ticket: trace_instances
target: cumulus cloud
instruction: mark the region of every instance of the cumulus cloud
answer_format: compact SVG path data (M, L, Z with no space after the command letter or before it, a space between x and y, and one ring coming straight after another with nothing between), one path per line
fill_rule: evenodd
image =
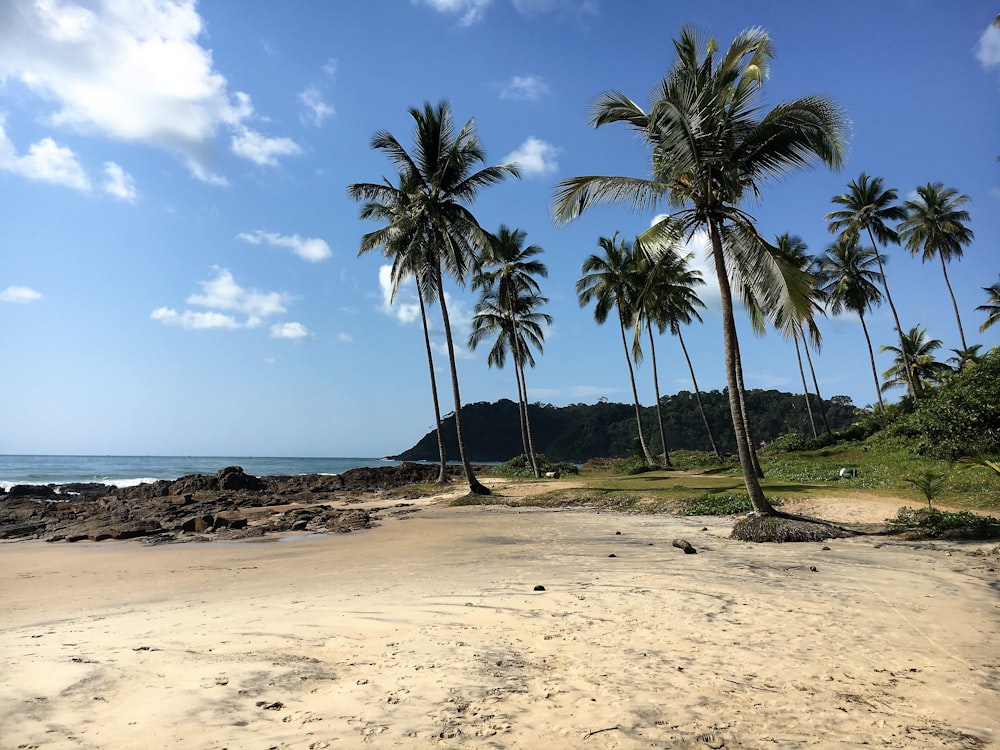
M439 12L450 15L459 16L459 23L463 26L468 26L482 20L492 0L410 0L416 4L424 4Z
M414 283L410 280L401 284L394 299L392 289L392 265L381 265L378 278L381 300L380 311L395 318L402 324L410 324L419 319L420 315L419 304Z
M0 302L20 304L28 304L41 299L42 295L33 289L23 286L9 286L0 292Z
M514 76L506 83L502 87L500 91L500 99L511 100L536 100L548 92L548 85L540 77L533 75L526 76Z
M151 318L166 325L173 325L189 330L222 329L234 329L242 327L233 316L215 312L184 311L180 312L168 307L155 308L151 314Z
M95 0L83 4L69 0L9 0L0 4L0 79L13 78L53 106L46 119L53 126L68 127L84 134L147 144L179 154L197 178L220 185L224 182L207 167L219 128L235 132L231 145L236 155L270 166L281 156L300 152L288 139L266 138L248 129L247 122L255 114L248 94L228 91L226 78L214 68L211 51L198 43L204 28L194 0L158 0L154 2L123 2L119 0Z
M301 117L302 120L315 126L320 127L326 119L334 115L335 111L333 107L326 103L320 90L314 87L310 87L299 93L298 98L305 108Z
M286 236L261 230L255 230L254 232L237 234L238 238L255 245L265 243L271 246L288 249L301 258L311 262L318 262L324 260L332 255L331 249L324 240L317 238L304 238L297 235Z
M307 328L302 324L298 322L286 322L272 325L270 331L270 337L274 338L299 341L309 338L311 335Z
M503 158L504 163L515 162L524 177L543 176L551 174L557 171L558 165L556 158L560 150L551 144L534 137L530 137L514 151Z
M137 192L134 179L117 164L109 161L104 164L105 183L103 187L104 191L114 197L127 202L134 202L137 196Z
M0 169L16 174L31 180L53 183L86 192L91 190L91 182L72 149L58 144L48 136L29 146L27 154L18 155L17 150L6 134L4 117L0 116Z
M993 68L1000 67L1000 30L991 24L981 35L976 49L976 56L984 68L988 69Z

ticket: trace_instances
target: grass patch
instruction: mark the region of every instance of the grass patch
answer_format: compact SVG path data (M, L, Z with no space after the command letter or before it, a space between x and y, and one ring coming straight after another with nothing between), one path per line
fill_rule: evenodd
M748 494L732 493L723 493L715 495L707 494L701 497L687 501L682 514L690 516L701 515L711 516L722 515L735 515L753 512L753 507ZM783 500L778 497L766 497L773 507L783 505Z

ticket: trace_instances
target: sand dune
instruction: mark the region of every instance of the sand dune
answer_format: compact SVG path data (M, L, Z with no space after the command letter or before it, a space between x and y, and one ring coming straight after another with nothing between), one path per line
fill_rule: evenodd
M902 542L873 537L794 545L751 545L727 539L732 520L487 507L449 508L430 503L417 513L386 519L378 529L337 536L147 547L132 542L67 545L26 542L0 544L0 745L4 748L265 748L444 747L544 748L831 747L982 748L1000 744L1000 604L995 544ZM827 510L857 518L865 502L829 500ZM670 544L677 536L689 540L699 552L688 556Z

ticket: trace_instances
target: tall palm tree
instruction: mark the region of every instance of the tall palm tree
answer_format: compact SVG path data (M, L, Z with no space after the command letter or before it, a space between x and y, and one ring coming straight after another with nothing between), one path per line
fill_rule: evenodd
M943 345L940 339L926 339L926 328L921 328L917 325L910 329L903 337L902 348L888 345L881 346L880 351L892 352L895 356L895 363L883 373L884 382L881 390L886 391L898 386L912 386L914 390L909 395L916 395L938 384L951 370L948 365L935 359L933 353ZM910 367L909 378L904 374L903 367Z
M580 306L595 303L594 318L600 324L604 324L612 310L616 310L631 384L639 442L646 465L655 465L644 435L641 418L641 412L631 355L626 337L625 329L633 324L635 316L635 305L634 292L637 286L636 279L637 266L632 245L624 240L619 240L617 231L611 238L601 236L598 243L604 253L600 255L594 254L587 257L581 267L583 275L575 284Z
M436 301L436 290L428 273L430 265L427 255L427 245L416 224L410 221L412 186L405 174L400 174L398 187L387 182L388 189L382 199L366 202L360 213L361 218L385 221L385 226L365 235L362 239L359 256L381 246L384 256L392 260L390 302L394 301L401 284L409 278L415 279L429 373L440 462L438 483L447 483L447 457L442 429L442 421L425 303Z
M488 245L488 236L467 206L482 189L519 173L514 164L485 166L485 153L471 119L456 133L450 106L446 100L436 105L425 103L422 109L412 108L408 111L414 122L414 149L411 155L389 131L379 131L371 139L371 148L384 153L405 178L411 209L402 222L401 231L413 231L426 245L428 264L427 274L436 290L441 310L451 376L458 446L470 492L477 494L489 494L489 490L477 480L467 454L461 415L461 401L453 338L444 289L445 273L461 285L478 262L478 258ZM387 203L398 188L384 182L351 184L347 191L354 200Z
M492 334L496 337L488 355L487 362L490 367L504 368L509 353L513 362L517 389L523 448L536 478L540 477L527 410L527 392L525 374L525 364L534 367L535 361L532 348L542 352L544 338L543 325L551 325L552 317L536 310L549 300L539 294L522 287L513 300L494 289L484 291L476 305L468 344L473 351Z
M996 284L982 288L988 295L988 299L987 304L979 306L976 309L987 313L987 318L979 329L981 333L985 331L1000 320L1000 280Z
M878 252L876 238L883 244L898 244L900 240L898 233L885 222L905 220L906 212L897 202L897 192L895 188L885 189L883 179L879 177L872 178L862 171L858 179L848 184L848 192L833 197L832 202L843 207L827 214L824 219L829 222L828 228L831 233L841 232L856 235L865 230L876 252L875 257L878 261L881 282L892 313L900 343L900 350L904 358L908 356L903 341L904 333L888 285L883 263L885 256ZM908 365L904 370L908 378L910 370ZM910 391L915 389L910 383Z
M839 315L845 311L853 312L858 315L866 341L880 409L884 407L871 339L865 320L865 313L881 303L882 295L879 285L881 279L880 264L874 248L860 246L858 236L844 234L827 249L825 255L819 259L819 290L834 315Z
M473 279L473 287L482 290L482 302L492 296L499 310L506 312L508 328L507 339L514 357L515 373L518 381L519 411L524 449L536 478L540 475L534 450L530 426L527 391L524 376L524 366L527 361L534 367L534 360L530 353L521 351L522 337L519 331L519 315L529 299L533 304L523 310L523 314L541 316L527 319L551 323L551 317L532 312L535 306L547 302L546 298L540 296L540 287L535 277L547 277L547 268L536 256L543 252L537 244L524 247L526 232L501 225L497 233L491 236L488 250L481 260L480 268ZM535 332L539 350L544 336L539 325Z
M922 261L926 262L937 256L940 260L943 274L953 305L959 330L962 350L968 349L956 299L947 272L947 263L954 259L961 259L964 246L970 244L974 238L974 233L965 225L970 219L969 213L960 207L970 200L969 195L959 195L954 188L946 188L940 181L917 187L917 199L907 201L904 205L906 216L899 226L900 237L914 257L922 251Z
M686 232L706 229L720 290L727 383L731 412L744 481L755 511L769 515L777 513L765 497L753 465L747 429L738 393L737 346L731 275L754 289L764 303L773 303L790 288L779 278L781 271L764 250L765 243L756 231L753 217L740 207L745 199L758 199L764 183L816 161L839 167L845 151L846 120L840 108L826 97L812 96L782 103L765 112L760 107L760 93L774 54L770 38L761 28L742 31L723 52L713 40L702 40L688 27L674 43L676 57L671 69L652 93L649 112L617 90L598 97L590 119L594 127L621 121L639 132L651 150L651 178L584 176L565 180L557 186L553 208L556 219L568 222L596 203L627 203L637 210L652 210L664 200L679 209L674 215ZM744 262L736 262L734 244L725 241L726 236L743 235ZM663 220L642 235L643 243L666 228ZM793 304L807 305L804 293Z

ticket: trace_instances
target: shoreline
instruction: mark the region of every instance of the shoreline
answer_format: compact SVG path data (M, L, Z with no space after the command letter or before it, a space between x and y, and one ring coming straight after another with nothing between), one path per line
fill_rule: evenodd
M0 626L0 667L8 678L0 689L3 747L83 748L184 747L578 747L856 747L979 748L996 746L1000 738L997 671L1000 660L1000 607L995 543L906 542L867 537L782 545L755 545L729 540L732 519L489 506L447 507L428 497L414 502L420 511L385 518L378 528L287 542L164 545L0 543L0 585L8 611ZM838 500L840 515L882 515L863 498ZM698 551L689 556L671 545L680 536ZM497 482L499 494L532 490Z

